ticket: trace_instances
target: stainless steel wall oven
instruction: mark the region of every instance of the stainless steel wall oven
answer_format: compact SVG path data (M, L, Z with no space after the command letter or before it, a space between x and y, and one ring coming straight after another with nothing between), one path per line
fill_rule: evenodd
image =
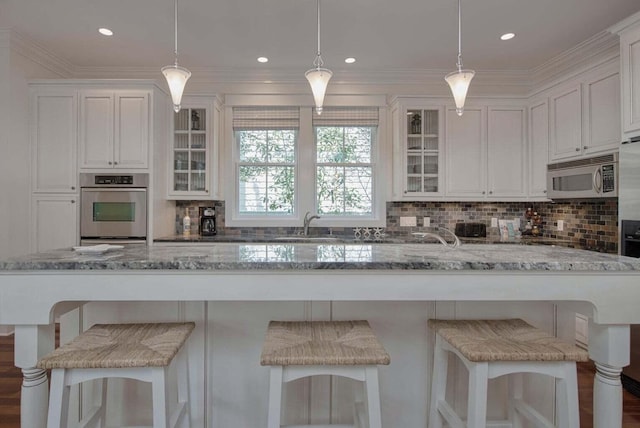
M148 174L101 174L88 173L80 175L81 196L80 201L80 231L81 241L86 242L106 241L111 242L125 243L146 242L148 218L148 199L147 190L149 181Z

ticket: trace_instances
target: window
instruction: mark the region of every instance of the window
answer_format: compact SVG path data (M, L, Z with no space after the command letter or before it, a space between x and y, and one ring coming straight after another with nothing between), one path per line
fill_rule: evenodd
M227 129L233 136L233 149L228 151L227 198L225 224L234 227L258 227L263 226L300 227L307 211L320 216L313 225L327 227L384 226L386 222L384 187L386 168L378 163L380 156L379 131L380 107L325 107L321 115L317 115L311 107L268 106L261 103L257 107L228 107Z
M296 150L299 121L299 109L283 108L234 108L234 131L238 156L238 212L242 215L274 215L293 214L295 205Z
M377 130L378 108L325 108L322 115L314 115L313 121L316 141L316 205L318 214L337 216L372 216L374 208L372 154Z

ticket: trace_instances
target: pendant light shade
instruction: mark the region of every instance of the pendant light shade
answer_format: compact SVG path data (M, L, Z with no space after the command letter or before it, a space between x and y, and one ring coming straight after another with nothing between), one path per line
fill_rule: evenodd
M305 75L311 87L316 107L316 111L319 116L322 112L324 99L329 80L331 79L333 73L328 69L323 67L323 61L321 56L320 41L320 0L316 0L317 4L317 54L313 63L315 68L308 70Z
M324 97L328 83L332 76L332 72L328 69L318 67L307 71L305 75L311 87L313 94L316 107L316 111L319 115L322 113Z
M192 73L185 68L177 65L164 66L161 70L167 81L173 102L175 113L179 112L181 108L181 100L185 86Z
M461 0L458 0L458 47L457 70L448 74L444 78L449 85L456 105L456 111L459 116L462 116L466 97L471 82L476 72L472 70L462 70L461 37Z
M187 69L178 65L178 0L175 0L174 20L175 36L175 47L174 51L175 59L175 64L163 67L161 71L165 77L170 91L175 113L179 112L181 108L181 101L185 86L192 73Z
M456 111L459 116L462 116L466 97L471 81L476 73L472 70L459 70L450 73L444 78L449 85L456 104Z

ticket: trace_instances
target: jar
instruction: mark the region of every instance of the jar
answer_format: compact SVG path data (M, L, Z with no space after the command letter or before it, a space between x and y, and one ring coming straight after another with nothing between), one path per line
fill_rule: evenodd
M422 130L421 123L421 119L420 115L416 113L416 114L413 115L411 122L411 134L421 134Z

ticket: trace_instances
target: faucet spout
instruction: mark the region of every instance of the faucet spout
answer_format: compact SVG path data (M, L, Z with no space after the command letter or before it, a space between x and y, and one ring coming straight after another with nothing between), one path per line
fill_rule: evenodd
M304 231L304 236L308 236L308 232L309 226L312 220L316 219L320 219L321 217L317 215L311 215L311 213L310 212L306 212L303 223Z
M412 234L423 238L428 237L435 239L445 246L445 247L449 247L456 248L460 246L461 242L455 233L448 229L439 226L438 230L443 230L448 233L453 237L454 241L450 244L439 234L427 232L418 232Z

